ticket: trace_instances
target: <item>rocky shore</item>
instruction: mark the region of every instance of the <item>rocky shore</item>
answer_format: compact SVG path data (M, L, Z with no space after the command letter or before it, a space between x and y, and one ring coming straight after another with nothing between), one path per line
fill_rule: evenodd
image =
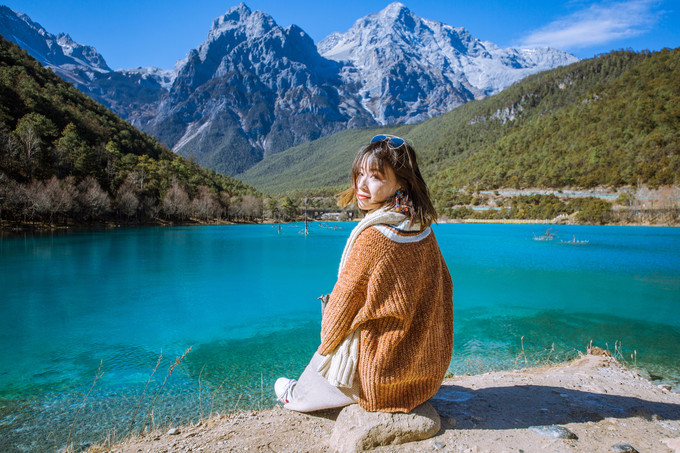
M374 445L373 452L415 452L432 451L455 452L680 452L680 393L666 386L658 386L643 378L637 371L627 369L603 351L595 350L567 364L540 368L495 372L471 376L457 376L444 381L440 390L430 402L440 416L440 428L431 438L395 445ZM238 452L246 451L301 452L349 451L331 438L338 439L340 409L309 414L294 413L277 407L269 410L217 416L195 425L176 427L167 431L148 434L108 447L92 447L90 451L131 452Z

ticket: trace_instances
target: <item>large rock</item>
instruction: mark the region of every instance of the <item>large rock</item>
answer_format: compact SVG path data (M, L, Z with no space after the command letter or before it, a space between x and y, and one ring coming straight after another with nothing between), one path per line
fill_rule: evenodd
M330 448L337 453L348 453L365 451L380 446L400 444L412 441L426 439L433 436L440 430L441 424L439 415L429 402L425 402L409 413L368 412L356 404L344 408L340 413L336 421L330 440Z

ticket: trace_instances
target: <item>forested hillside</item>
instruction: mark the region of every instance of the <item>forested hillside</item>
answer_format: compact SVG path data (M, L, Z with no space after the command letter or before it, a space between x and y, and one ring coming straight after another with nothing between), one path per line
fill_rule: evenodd
M428 169L438 187L461 187L473 185L491 189L503 187L548 187L552 188L636 185L643 184L653 187L680 184L680 53L680 49L650 53L616 52L530 77L492 98L466 106L441 119L435 119L413 133L414 140L431 150L427 158Z
M143 222L159 217L172 220L186 220L189 216L209 220L243 211L243 204L261 204L256 191L241 182L205 169L190 161L183 159L84 95L29 56L24 50L0 37L0 219L17 221L76 222L109 220Z
M680 184L680 49L650 52L617 51L528 77L496 95L480 101L473 101L446 114L415 126L380 129L380 131L400 135L412 142L419 153L425 175L440 206L455 204L455 197L460 189L539 188L587 188L602 186L646 185L652 187ZM347 183L349 166L355 153L378 129L345 132L293 148L263 161L239 177L258 188L273 193L324 187L339 187Z

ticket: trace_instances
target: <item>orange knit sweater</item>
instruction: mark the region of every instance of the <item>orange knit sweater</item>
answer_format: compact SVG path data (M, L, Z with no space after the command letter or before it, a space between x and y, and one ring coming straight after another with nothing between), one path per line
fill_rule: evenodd
M359 383L359 405L369 411L408 412L434 395L439 388L451 360L453 339L452 279L432 231L429 227L422 232L408 233L386 225L365 229L357 239L329 299L322 321L320 354L328 355L355 329L361 327L358 367L356 377Z

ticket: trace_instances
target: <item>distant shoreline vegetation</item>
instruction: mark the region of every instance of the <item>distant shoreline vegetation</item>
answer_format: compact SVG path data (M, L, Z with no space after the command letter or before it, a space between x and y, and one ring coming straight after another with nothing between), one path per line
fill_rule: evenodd
M651 190L647 188L623 189L617 192L600 192L595 195L590 191L572 191L568 193L561 191L523 191L527 194L517 194L517 190L501 190L477 192L459 192L450 200L448 206L440 210L447 219L500 220L542 220L550 223L680 225L680 187L668 187ZM535 193L537 192L555 192L553 193Z
M339 209L333 196L301 197L297 196L269 197L249 195L218 199L208 188L201 187L192 199L181 185L174 182L158 205L140 205L135 190L128 184L123 185L114 201L90 178L75 186L71 177L61 181L54 177L48 181L34 181L25 185L18 185L0 174L0 204L5 207L0 213L0 230L9 231L44 230L85 227L104 228L131 226L201 225L235 223L282 223L308 220L316 222L349 221L359 218L362 214L355 209ZM624 190L618 193L600 192L595 197L586 192L576 195L533 193L517 194L512 191L460 191L450 205L437 207L440 223L465 221L499 223L663 225L668 226L680 225L680 187L653 189ZM11 188L11 198L3 197L1 190ZM9 211L5 208L9 202L22 210Z

